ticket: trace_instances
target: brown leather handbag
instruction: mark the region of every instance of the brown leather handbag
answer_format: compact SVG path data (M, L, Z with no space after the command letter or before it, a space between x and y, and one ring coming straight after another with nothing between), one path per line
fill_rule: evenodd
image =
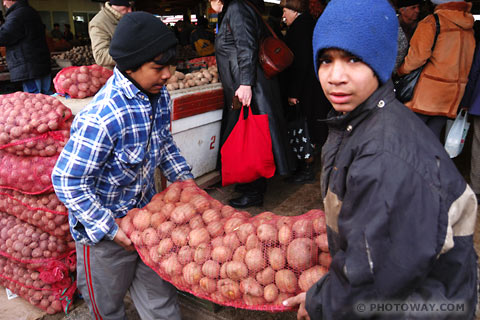
M294 56L292 52L284 42L280 39L277 36L270 26L265 22L257 8L253 4L248 1L246 1L257 13L271 34L270 36L267 36L260 41L258 55L260 64L266 77L270 79L284 70L293 62Z

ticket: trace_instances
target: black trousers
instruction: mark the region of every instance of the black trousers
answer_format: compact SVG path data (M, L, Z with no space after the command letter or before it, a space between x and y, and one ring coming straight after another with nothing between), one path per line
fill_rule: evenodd
M439 140L440 141L442 141L441 135L442 131L446 124L447 118L448 117L442 116L432 116L416 113L419 118L433 131L435 135Z

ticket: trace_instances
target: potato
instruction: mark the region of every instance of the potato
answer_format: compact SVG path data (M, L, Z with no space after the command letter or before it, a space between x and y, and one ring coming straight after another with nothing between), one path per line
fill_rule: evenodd
M205 228L198 228L200 229L195 229L190 231L189 236L189 245L192 247L196 247L200 244L202 243L206 243L208 244L210 240L210 235L207 229Z
M278 248L271 248L271 250L269 250L268 257L269 263L271 267L275 270L280 270L284 268L286 262L285 255L282 249Z
M248 250L245 255L245 262L248 267L249 270L253 272L257 272L265 268L266 264L265 259L263 255L262 249L258 248L255 248Z
M294 240L288 245L287 252L287 261L290 266L298 270L303 270L309 268L315 264L317 259L318 249L315 243L311 239L307 238L299 238Z
M279 293L279 291L276 285L272 283L271 283L264 288L264 297L267 302L271 302L275 301L278 297Z
M323 277L327 272L327 270L323 267L319 266L315 266L311 268L304 271L300 276L298 280L298 284L303 293L309 290L312 285L313 285Z
M220 293L226 298L233 300L239 299L241 296L241 294L238 283L230 279L222 279L217 282L217 288Z
M223 263L231 259L232 255L232 249L228 248L230 247L223 246L219 246L214 248L213 249L211 255L212 255L212 259L220 263Z
M242 293L251 295L257 297L263 296L264 294L264 290L262 286L253 278L250 277L245 279L241 280L240 285L240 290Z
M218 278L220 274L220 264L216 261L212 260L208 260L203 264L202 268L202 272L205 276L209 278L214 279Z
M217 282L214 280L207 277L203 277L200 281L199 284L202 289L206 292L208 293L212 293L216 291L217 289Z
M183 276L184 279L187 284L192 285L199 283L200 279L204 276L203 275L201 266L194 262L191 262L184 266L182 270Z
M171 84L178 82L178 78L174 75L172 75L167 81L167 83L173 83Z
M275 275L275 283L278 288L281 292L288 293L294 293L296 292L298 287L297 284L297 279L293 271L287 269L284 269L277 271Z
M174 76L178 79L181 80L185 79L185 74L179 71L175 71L175 72Z

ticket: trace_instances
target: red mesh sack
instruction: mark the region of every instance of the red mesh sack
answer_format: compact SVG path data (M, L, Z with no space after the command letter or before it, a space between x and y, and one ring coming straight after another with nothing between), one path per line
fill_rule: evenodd
M192 64L201 63L205 63L208 67L217 65L215 56L213 55L214 56L209 56L194 58L187 61Z
M51 235L13 216L0 212L0 255L18 263L28 264L30 268L45 268L51 263L55 261L67 259L75 252L75 245L74 241L67 241Z
M51 180L51 174L59 155L48 157L33 156L29 157L24 157L13 155L0 149L0 190L5 189L15 190L27 194L40 194L48 192L53 192L53 186Z
M48 95L17 92L12 94L0 95L0 148L11 153L21 156L51 156L60 152L68 139L72 120L72 111L58 100Z
M114 72L99 65L94 64L89 66L74 66L65 68L58 72L53 81L56 92L62 95L68 94L71 98L77 98L81 99L95 95L105 83Z
M162 192L156 195L148 205L141 209L131 209L124 218L117 221L132 241L143 261L159 274L165 280L170 282L179 289L219 304L241 308L274 312L291 310L281 304L283 300L306 290L326 273L330 264L326 235L325 216L321 210L312 210L300 216L287 217L268 212L252 217L247 211L239 211L211 197L193 183L187 182L175 182Z
M33 305L45 311L49 314L54 314L63 310L67 314L76 290L76 282L68 268L61 262L49 264L53 271L48 274L55 274L55 277L45 276L45 272L29 268L25 265L0 256L0 284L26 300Z
M0 212L5 212L41 229L49 234L68 241L72 240L69 230L68 213L67 209L54 193L38 195L27 195L16 191L8 190L4 190L0 192Z

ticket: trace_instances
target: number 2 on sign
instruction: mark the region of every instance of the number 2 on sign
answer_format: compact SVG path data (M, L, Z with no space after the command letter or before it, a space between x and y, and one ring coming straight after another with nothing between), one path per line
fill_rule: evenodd
M211 149L212 151L215 147L214 145L215 143L216 137L215 135L211 137L210 151Z

